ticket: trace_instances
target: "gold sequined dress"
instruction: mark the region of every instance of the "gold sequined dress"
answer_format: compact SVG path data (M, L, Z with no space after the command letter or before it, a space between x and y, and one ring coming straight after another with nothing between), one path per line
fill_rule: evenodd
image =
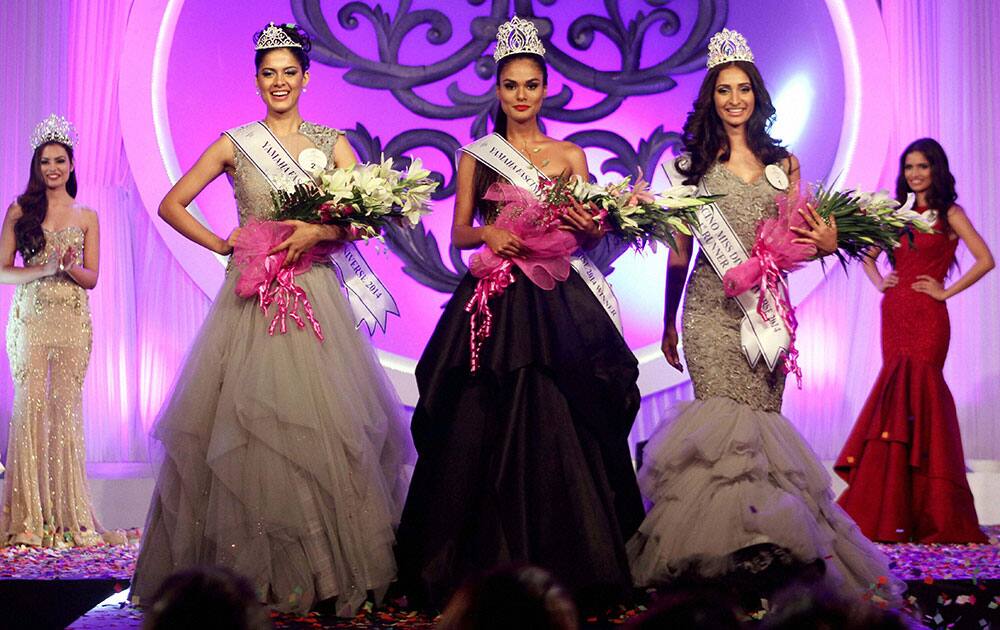
M861 594L884 577L888 580L880 594L894 600L902 585L890 576L887 560L834 501L829 476L813 450L780 411L785 379L780 367L771 374L762 360L752 369L740 348L740 325L743 314L734 300L726 297L720 280L703 254L698 256L686 291L683 312L684 353L697 399L671 409L646 446L644 463L638 474L641 491L654 504L628 547L633 576L638 586L667 582L690 569L707 576L719 576L733 571L741 550L773 547L803 563L823 559L829 586L846 594ZM749 185L719 162L707 171L704 182L709 193L726 195L717 202L747 251L753 246L757 222L776 211L774 201L778 191L762 176Z
M365 334L359 331L335 273L330 266L316 265L295 280L307 293L326 338L321 342L311 330L289 326L288 334L267 334L271 317L262 314L256 300L239 298L234 291L239 272L231 268L152 431L158 477L132 585L133 598L147 604L164 578L176 570L203 564L225 565L250 578L262 601L284 611L307 612L316 601L336 598L338 614L353 616L369 591L383 592L396 575L393 546L412 448L400 404ZM241 225L253 219L268 219L273 211L269 183L237 147L231 177ZM299 130L334 163L333 149L340 132L305 122Z
M3 512L0 518L0 539L3 543L52 546L93 545L102 541L91 507L86 477L82 406L82 390L91 352L92 328L87 291L62 272L17 286L13 296L7 330L7 349L14 386L14 396L4 484ZM29 266L39 265L73 247L78 265L83 263L84 232L80 227L72 226L58 231L45 231L45 247L25 263Z

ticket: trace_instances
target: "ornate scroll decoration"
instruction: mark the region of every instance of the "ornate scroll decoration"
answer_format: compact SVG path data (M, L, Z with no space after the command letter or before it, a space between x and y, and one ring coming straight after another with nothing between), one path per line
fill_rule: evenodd
M375 33L377 59L356 53L335 35L322 9L322 0L289 0L296 20L313 35L312 60L347 70L343 79L357 86L390 92L399 103L418 116L437 120L471 119L470 134L474 139L486 134L496 101L492 80L496 64L485 52L492 45L498 26L511 17L510 0L464 0L471 6L483 6L483 15L471 19L468 40L457 50L414 66L399 59L410 35L418 28L426 27L426 41L438 47L451 41L454 35L452 19L438 9L412 9L413 0L400 0L394 15L362 1L347 2L335 14L340 28L355 31L366 20ZM569 22L566 40L575 51L589 51L598 35L608 40L619 53L615 69L597 69L555 42L553 20L535 15L535 0L513 0L513 13L533 19L548 52L546 58L551 68L569 81L602 95L596 103L573 109L574 90L567 84L543 103L542 117L576 124L598 121L617 110L629 96L658 94L676 87L675 76L703 69L708 39L725 24L729 0L697 0L697 13L691 28L677 48L649 65L642 65L642 51L648 35L655 29L666 38L682 33L679 14L667 6L671 0L644 0L649 12L637 11L631 19L625 19L619 0L604 0L605 15L582 15ZM450 249L451 270L442 261L434 235L421 226L391 230L386 237L388 245L404 262L404 272L425 285L443 292L452 291L467 269L456 249ZM584 130L566 138L584 147L598 147L614 155L602 163L601 172L637 176L641 173L651 174L665 150L678 151L680 134L657 128L635 148L623 137L608 130ZM381 154L397 157L417 146L431 146L451 157L462 143L447 133L426 128L403 132L384 146L361 125L347 135L363 160L375 159ZM472 66L477 77L491 82L481 94L466 93L453 80L444 91L446 102L435 102L417 93L417 89L447 80ZM606 273L625 247L621 243L606 242L590 255ZM441 199L455 194L454 165L449 176L434 174L443 184L434 198ZM568 11L571 0L536 0L542 7L562 3Z

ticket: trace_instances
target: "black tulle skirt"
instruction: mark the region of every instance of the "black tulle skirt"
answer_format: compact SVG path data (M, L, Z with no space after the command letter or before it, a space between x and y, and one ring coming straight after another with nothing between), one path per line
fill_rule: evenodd
M626 440L640 403L637 361L595 297L576 273L550 291L540 289L517 271L517 280L490 303L495 327L482 352L479 372L470 374L470 316L464 310L478 279L466 275L448 305L415 371L420 395L411 427L419 457L396 539L401 588L417 606L441 606L466 577L505 562L529 562L549 569L581 598L606 600L626 596L632 589L625 544L645 516Z

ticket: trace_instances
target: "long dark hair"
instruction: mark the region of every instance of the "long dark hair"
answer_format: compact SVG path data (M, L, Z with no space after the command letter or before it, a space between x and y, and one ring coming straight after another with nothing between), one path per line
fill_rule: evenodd
M942 218L947 229L946 213L957 200L957 194L955 188L955 179L950 170L948 159L942 146L935 140L931 138L921 138L911 143L905 148L900 157L899 171L896 183L896 198L901 204L905 199L907 194L913 192L906 181L905 172L905 162L908 155L915 152L922 153L930 165L931 173L931 184L926 194L928 208L937 210Z
M275 26L285 32L293 42L300 44L302 48L296 47L286 47L285 49L291 52L295 57L299 63L303 72L309 71L310 63L310 59L307 53L311 50L311 40L308 34L300 27L294 24L279 24ZM255 54L255 68L258 72L266 55L274 50L278 50L281 48L270 48L272 49L257 50ZM269 25L254 34L254 41L255 45L263 33L271 25Z
M482 199L489 187L501 178L498 174L477 160L474 173L474 194L475 210L479 218L484 221L496 208L496 203ZM546 63L541 56L530 53L518 53L504 57L497 63L496 72L496 83L499 87L503 69L512 62L521 59L527 59L536 64L542 75L542 81L543 87L547 85L548 76ZM506 138L508 119L501 106L498 102L494 119L493 132Z
M16 198L22 214L15 223L14 228L16 250L20 253L25 263L45 248L46 240L42 225L46 217L48 208L47 187L41 172L41 155L46 146L57 144L65 149L71 166L74 164L73 148L60 142L51 141L43 144L35 149L31 162L28 182L24 192ZM75 169L69 175L65 191L75 199L77 192L77 182Z
M747 142L754 155L765 165L774 163L786 158L790 155L787 149L768 134L776 112L760 73L752 62L735 61L715 66L709 70L699 90L699 94L684 125L683 143L685 151L690 157L690 164L678 164L678 171L685 176L684 184L697 185L715 160L726 162L730 157L729 141L722 121L716 111L714 96L718 76L725 68L736 67L744 71L749 78L754 96L754 110L746 125Z

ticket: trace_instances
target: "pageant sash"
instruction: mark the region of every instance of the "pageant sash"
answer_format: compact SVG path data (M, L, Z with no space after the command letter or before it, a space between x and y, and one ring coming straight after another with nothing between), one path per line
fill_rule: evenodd
M529 190L537 196L540 195L540 180L546 176L532 164L530 160L522 154L500 135L493 133L462 147L460 151L465 152L491 169L514 185ZM618 331L622 333L619 305L610 285L603 274L584 253L571 256L571 266L583 280L600 303Z
M330 256L347 292L348 301L354 315L357 327L364 323L371 335L377 327L385 331L388 314L399 315L398 308L391 294L374 273L354 243L348 241ZM258 121L224 132L236 144L270 184L277 190L288 190L295 185L313 181L285 149L264 123Z
M789 333L775 307L774 297L767 293L760 299L760 287L755 287L734 298L744 314L741 324L741 347L749 363L753 368L762 357L769 370L773 371L778 364L782 355L788 351L790 340ZM716 202L697 207L698 227L694 231L704 254L712 267L721 279L728 270L748 260L748 253ZM668 160L663 167L671 185L680 185L684 179L676 169L675 160ZM700 184L700 195L710 195L703 178ZM758 313L758 300L763 314Z

